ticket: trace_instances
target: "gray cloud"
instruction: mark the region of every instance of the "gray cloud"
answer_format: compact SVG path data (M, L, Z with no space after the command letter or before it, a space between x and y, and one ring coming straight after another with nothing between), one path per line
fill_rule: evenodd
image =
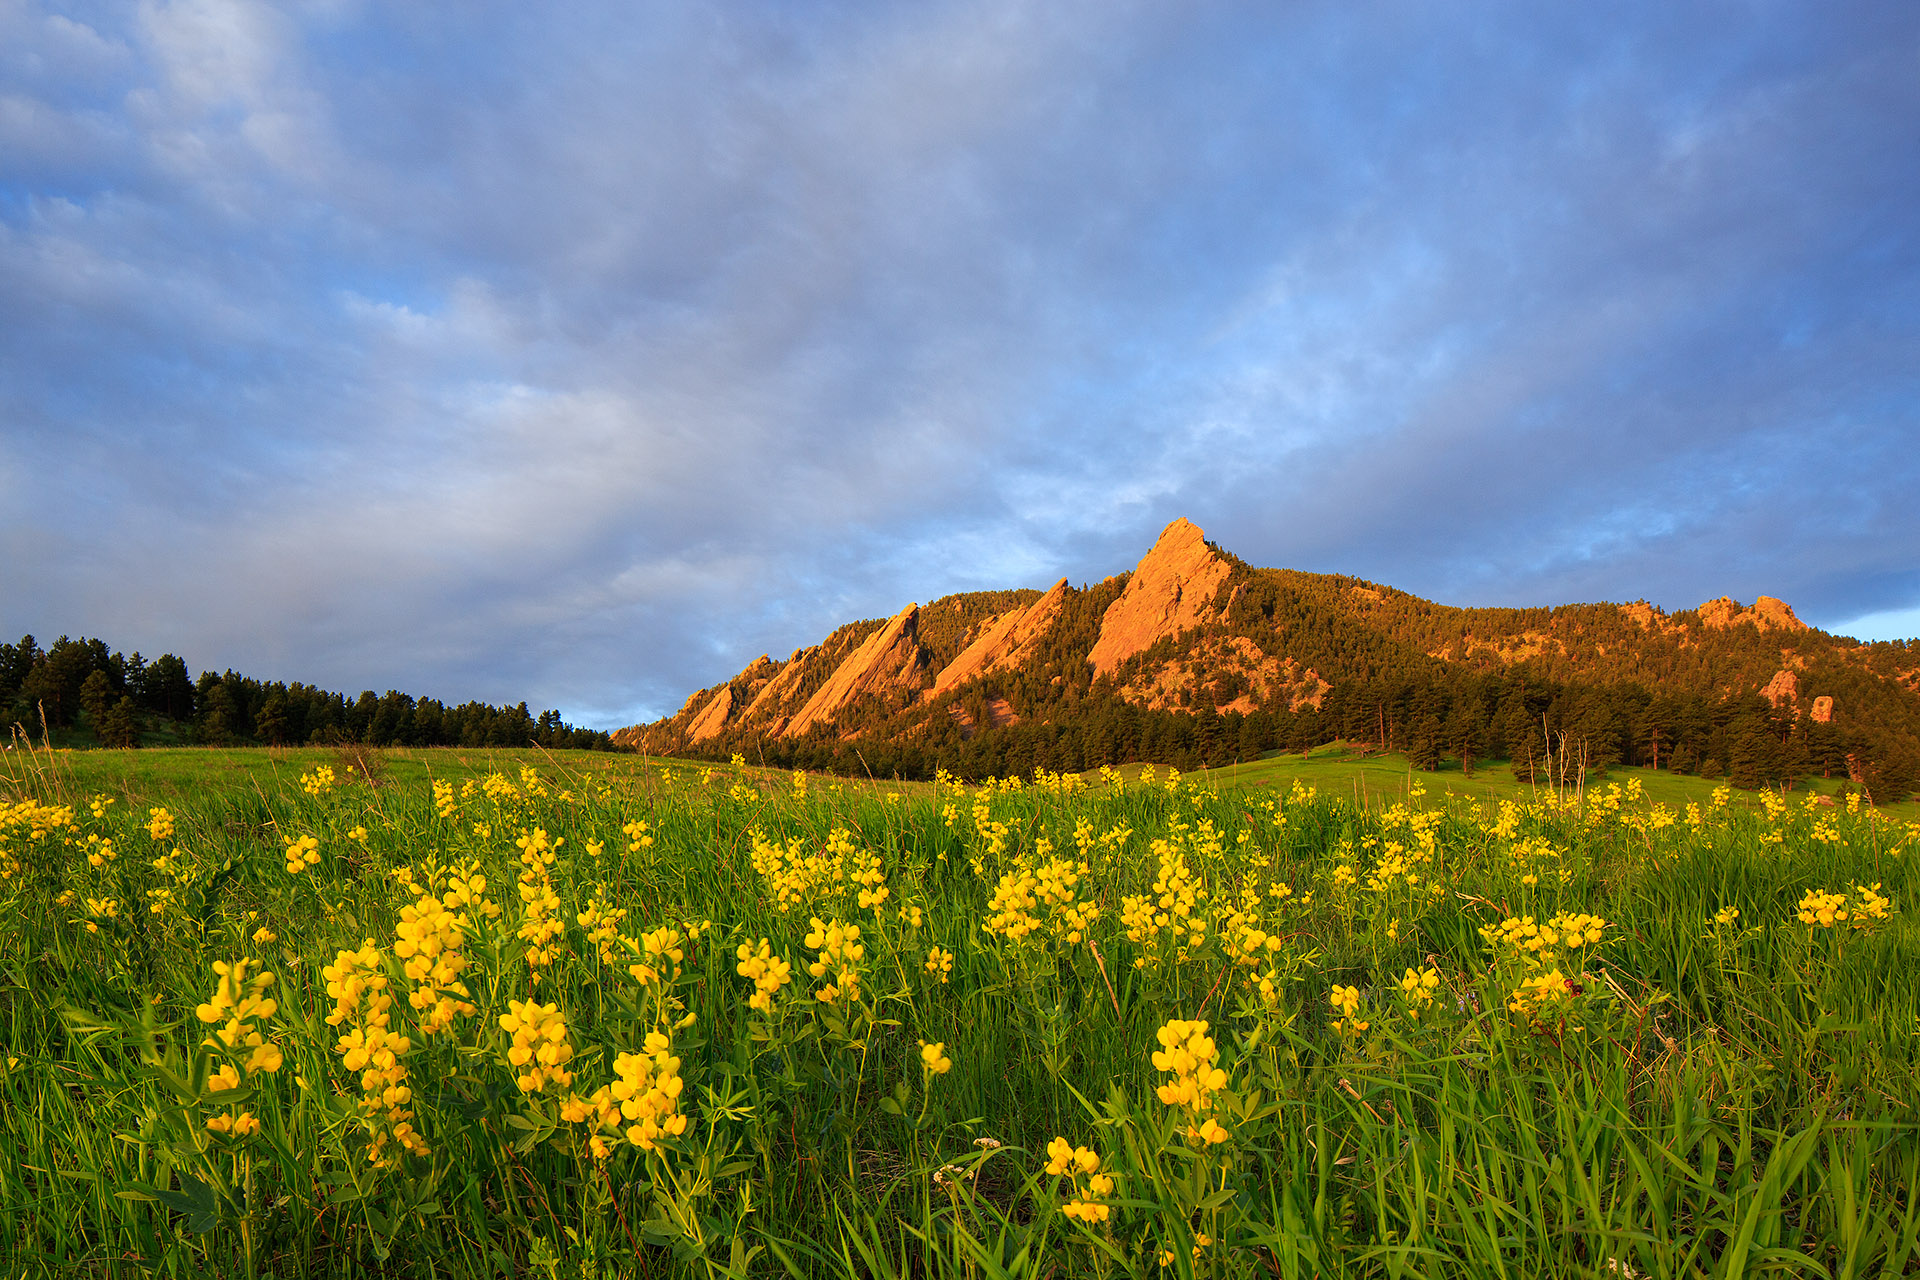
M1421 6L868 6L575 8L563 21L515 7L195 2L63 9L0 3L0 479L0 628L78 633L270 677L542 704L609 726L664 712L752 657L950 590L1099 577L1132 563L1166 520L1184 513L1250 561L1359 573L1459 603L1781 594L1822 622L1920 605L1915 514L1916 161L1918 19L1901 6L1489 12L1477 26Z

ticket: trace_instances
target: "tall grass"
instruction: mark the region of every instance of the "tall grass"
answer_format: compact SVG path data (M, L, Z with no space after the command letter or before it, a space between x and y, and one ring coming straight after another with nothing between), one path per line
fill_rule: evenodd
M1885 1275L1920 1271L1914 1030L1920 1019L1920 938L1909 916L1917 833L1863 810L1708 802L1690 817L1616 788L1568 805L1359 804L1298 785L1286 796L1157 776L891 789L753 771L547 758L438 779L303 758L257 784L98 799L58 765L16 769L0 827L0 1021L8 1048L0 1088L0 1251L15 1273L78 1275L1634 1276ZM321 970L369 942L389 993L411 1099L370 1109L338 1043L365 1011L344 1015ZM486 885L456 905L469 1012L431 1033L396 945L404 909L450 893L456 871ZM274 1012L251 1023L284 1060L220 1078L240 1052L207 1043L215 960L273 973ZM594 1099L652 1033L666 1044L647 1069L686 1131L637 1146ZM501 1017L531 998L563 1018L572 1080L528 1090ZM1161 1101L1163 1027L1205 1021L1194 1042L1225 1076L1197 1105ZM761 1011L737 951L764 938L792 975ZM809 973L833 922L859 927L860 956ZM548 888L561 904L550 943L520 935ZM1810 891L1842 893L1845 918L1801 920ZM1482 933L1532 919L1534 951ZM1049 1156L1056 1137L1089 1153L1098 1172ZM319 862L290 872L288 845L316 839ZM1597 916L1574 946L1550 919ZM217 1132L207 1122L245 1115L258 1132ZM394 1137L404 1110L425 1154Z

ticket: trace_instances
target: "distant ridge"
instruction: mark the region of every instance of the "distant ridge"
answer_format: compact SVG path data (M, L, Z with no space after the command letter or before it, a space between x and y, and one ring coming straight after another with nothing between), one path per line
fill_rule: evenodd
M781 662L762 656L726 683L695 692L674 717L616 732L615 742L656 753L745 754L773 762L922 773L939 766L973 772L1031 764L1076 768L1128 757L1212 762L1339 738L1407 752L1424 767L1507 758L1524 777L1575 764L1590 772L1620 761L1727 775L1748 786L1811 773L1845 777L1883 799L1907 792L1920 770L1920 649L1908 644L1864 644L1808 627L1785 602L1763 595L1749 607L1724 597L1669 614L1645 602L1528 608L1452 608L1354 577L1252 567L1207 540L1198 525L1175 519L1133 570L1089 587L968 593L906 606L889 619L853 622Z

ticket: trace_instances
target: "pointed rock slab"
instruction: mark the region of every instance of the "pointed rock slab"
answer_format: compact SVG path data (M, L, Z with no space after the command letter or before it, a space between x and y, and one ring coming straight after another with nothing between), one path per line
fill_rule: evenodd
M976 640L941 671L936 679L931 696L936 696L989 672L1019 666L1039 640L1045 636L1059 616L1067 591L1067 580L1063 578L1027 608L1013 610L994 619Z
M721 686L718 692L705 704L689 726L688 732L690 740L698 742L718 736L726 725L735 705L734 687L730 684Z
M1146 649L1159 640L1193 628L1205 621L1205 609L1232 571L1229 563L1206 546L1203 531L1182 517L1168 526L1137 568L1121 594L1103 616L1100 634L1088 657L1097 675L1109 674L1126 659Z
M880 695L897 690L918 692L926 657L917 640L917 604L910 604L858 647L821 686L780 733L784 737L798 737L815 725L830 721L839 710L858 697L870 694Z
M801 680L804 660L812 651L805 648L795 651L788 661L757 693L741 717L743 721L769 717L778 713L788 696L792 694Z

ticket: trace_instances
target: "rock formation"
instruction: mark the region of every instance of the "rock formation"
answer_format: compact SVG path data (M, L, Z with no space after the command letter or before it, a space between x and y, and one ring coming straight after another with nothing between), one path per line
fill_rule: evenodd
M1172 521L1137 567L1117 600L1105 611L1099 636L1087 658L1098 676L1112 673L1122 662L1166 637L1190 630L1204 622L1206 609L1231 572L1230 564L1205 544L1203 531L1183 518Z
M1018 667L1056 622L1066 596L1067 580L1063 577L1039 599L1026 608L1012 610L993 619L976 639L939 673L929 696L936 697L971 680L994 671Z
M1701 604L1696 611L1703 626L1715 629L1723 629L1739 623L1747 623L1762 631L1773 629L1792 631L1810 631L1809 625L1798 619L1789 605L1774 597L1760 596L1751 609L1744 608L1731 597L1721 597Z
M1829 723L1832 719L1834 700L1831 696L1821 695L1813 699L1810 710L1810 719L1816 723Z
M1749 612L1749 619L1762 630L1773 629L1792 631L1807 631L1811 628L1796 616L1790 606L1779 599L1763 595L1757 598L1755 605Z
M721 687L692 720L687 731L691 741L699 742L718 736L726 724L734 707L735 701L733 686L729 684Z
M1771 681L1761 690L1761 694L1776 710L1785 705L1797 705L1798 698L1797 679L1793 671L1783 669L1775 674Z
M777 714L785 699L792 694L800 682L804 667L804 661L812 652L812 648L804 648L795 651L788 662L756 695L743 714L742 720L750 720L763 716L770 717Z
M917 693L921 686L926 657L918 642L915 630L919 605L912 603L861 644L831 675L783 728L781 736L798 737L816 725L832 721L837 712L859 697L901 691Z
M1241 636L1203 640L1183 656L1161 664L1119 690L1124 700L1154 710L1204 707L1247 714L1264 706L1284 705L1290 710L1319 706L1330 686L1311 669L1302 669L1296 661L1265 655L1251 639ZM1221 696L1222 686L1234 690L1232 697Z

